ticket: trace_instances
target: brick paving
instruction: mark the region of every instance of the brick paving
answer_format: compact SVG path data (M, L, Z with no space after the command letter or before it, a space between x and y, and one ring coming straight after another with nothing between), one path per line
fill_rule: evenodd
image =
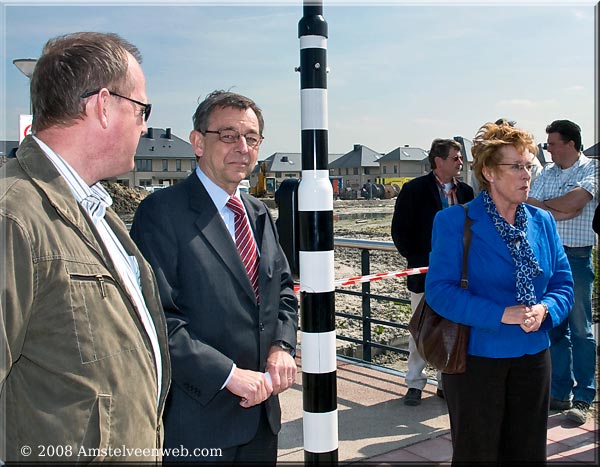
M435 396L436 384L432 382L425 387L421 406L406 407L401 400L407 390L402 372L361 365L339 358L337 370L339 463L346 464L392 465L421 462L436 465L449 465L452 454L449 421L444 400ZM563 465L599 465L597 421L590 417L584 425L576 426L569 421L563 413L552 413L549 418L548 439L548 460L550 464ZM302 392L301 359L298 359L299 370L294 387L281 395L283 425L279 440L279 463L302 463L304 459L302 439Z

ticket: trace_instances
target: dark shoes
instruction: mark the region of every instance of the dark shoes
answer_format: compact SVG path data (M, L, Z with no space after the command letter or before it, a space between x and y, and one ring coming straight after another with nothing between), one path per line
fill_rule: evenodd
M550 401L550 410L555 411L563 411L571 409L573 405L571 401L570 400L564 401L559 399L551 398Z
M411 406L416 406L421 404L422 391L418 389L414 388L409 388L404 398L404 405Z
M446 398L444 396L444 392L443 390L438 388L436 391L437 398L438 397L442 399Z
M583 401L577 401L577 400L573 402L572 407L567 413L566 415L568 419L580 425L585 423L587 419L587 415L590 410L590 404Z

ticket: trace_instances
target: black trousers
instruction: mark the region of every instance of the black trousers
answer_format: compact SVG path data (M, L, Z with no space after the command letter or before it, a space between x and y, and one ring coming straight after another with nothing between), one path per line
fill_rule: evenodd
M223 462L230 465L234 464L246 466L276 466L277 460L278 436L272 432L267 416L264 403L261 408L261 415L257 432L254 438L247 444L233 447L222 450L222 457L219 457L219 462Z
M537 354L513 358L490 358L467 356L467 372L458 375L442 374L443 385L449 412L453 450L453 465L464 463L518 463L525 464L546 462L547 427L551 371L550 354L547 349Z

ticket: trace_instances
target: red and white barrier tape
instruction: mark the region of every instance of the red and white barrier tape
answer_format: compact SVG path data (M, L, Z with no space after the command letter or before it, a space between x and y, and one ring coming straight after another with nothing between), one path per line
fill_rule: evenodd
M385 279L403 277L411 275L416 275L426 273L429 267L421 267L419 268L414 268L406 269L401 271L387 272L361 276L356 276L344 279L334 280L334 287L342 287L359 284L360 283L371 282ZM300 285L296 284L293 289L297 293L300 289Z

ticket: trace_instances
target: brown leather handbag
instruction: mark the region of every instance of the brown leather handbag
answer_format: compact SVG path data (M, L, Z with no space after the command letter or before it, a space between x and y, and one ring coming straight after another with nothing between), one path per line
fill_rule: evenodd
M424 294L408 324L408 328L414 339L419 353L423 359L433 367L445 373L454 374L464 373L466 369L466 359L470 328L465 325L454 322L439 315L427 304ZM468 208L464 204L465 214L465 221L463 237L463 260L461 282L461 288L468 289L468 258L471 240L471 232L470 228L472 221L468 216Z

